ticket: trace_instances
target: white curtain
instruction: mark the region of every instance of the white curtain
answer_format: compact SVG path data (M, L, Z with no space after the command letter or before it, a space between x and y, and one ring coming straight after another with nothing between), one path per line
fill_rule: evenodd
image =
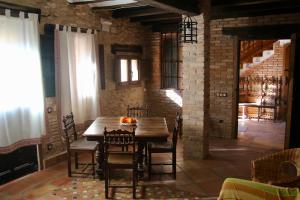
M57 95L60 112L60 117L69 113L72 111L74 115L75 123L81 124L89 120L93 120L98 116L99 110L99 91L98 87L99 75L97 64L95 42L94 34L92 34L89 30L88 33L83 33L67 31L65 26L63 31L55 30L55 37L56 61L57 83Z
M34 14L29 14L29 18L24 19L24 13L20 12L20 18L10 17L10 12L6 9L6 16L0 16L0 153L11 151L21 146L39 143L41 137L45 132L44 107L44 103L41 66L39 41L38 22L38 15Z

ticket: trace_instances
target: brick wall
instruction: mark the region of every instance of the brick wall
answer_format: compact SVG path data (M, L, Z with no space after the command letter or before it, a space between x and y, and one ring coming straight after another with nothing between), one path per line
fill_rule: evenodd
M149 58L151 68L151 72L150 79L146 83L146 90L147 90L145 102L149 107L151 116L157 116L166 117L167 122L169 130L171 132L174 125L175 116L177 112L182 113L182 108L177 104L171 98L167 96L167 90L161 88L161 60L160 56L161 54L160 50L161 40L160 33L152 33L147 35L147 50L146 54L149 55L148 60ZM168 91L171 93L173 92L177 94L182 98L182 78L179 78L179 90L174 90ZM182 63L179 63L179 77L182 77ZM179 47L180 60L181 59L182 47Z
M248 77L261 77L259 78L266 77L276 77L274 78L280 77L284 77L284 72L285 66L284 68L285 52L285 45L281 46L279 41L278 41L273 44L273 46L274 54L265 60L260 63L256 64L254 64L250 67L245 67L244 69L240 69L240 75L241 79L240 80L244 80L243 78ZM258 96L256 95L260 94L261 88L260 82L255 82L255 84L250 91L247 91L248 96L242 95L241 95L239 101L242 102L256 102ZM243 94L245 93L241 90L239 94ZM239 84L243 84L243 81L240 82L242 83ZM245 87L246 89L246 84Z
M40 8L41 10L40 32L42 33L44 25L48 23L53 24L73 25L74 26L92 28L100 28L100 16L94 13L92 13L87 5L77 6L76 7L68 4L67 1L55 0L48 1L38 0L7 0L7 2L22 5ZM43 158L46 159L61 152L65 150L64 144L61 138L61 134L59 130L60 123L60 119L57 119L56 101L54 96L50 98L46 98L46 108L49 107L53 108L53 112L50 113L46 113L46 128L47 132L45 138L44 136L42 144ZM47 149L49 145L51 149ZM104 14L104 16L108 14Z
M285 103L287 100L284 95L287 91L287 87L285 87L285 66L286 54L286 49L290 44L282 44L278 41L273 44L273 48L274 54L260 63L251 65L251 67L240 70L240 78L250 77L255 78L253 77L258 77L262 78L265 77L272 78L270 77L278 78L282 78L281 92L278 94L281 94L280 105L279 109L280 119L285 119L284 113L286 109L286 105ZM257 82L251 82L253 85L251 90L247 92L247 96L240 88L240 97L239 102L256 102L259 97L260 99L261 89L261 83L256 81ZM273 119L274 109L263 109L263 117L266 119ZM247 110L247 117L257 117L257 108L249 107ZM242 109L240 106L239 111L239 117L242 113ZM240 82L240 86L245 83Z
M131 23L127 20L117 20L111 19L112 23L111 32L98 32L98 38L99 44L104 44L105 56L105 73L106 89L100 91L101 96L100 99L101 115L106 115L113 116L126 114L126 108L128 104L133 105L144 103L144 81L139 86L127 88L117 89L114 81L113 80L113 56L111 52L111 44L115 43L124 44L137 44L143 46L145 50L144 36L149 30L142 26L136 23ZM81 5L79 6L69 5L67 1L63 0L51 0L47 1L41 0L7 0L7 2L12 3L40 8L42 13L40 25L40 31L42 34L44 23L70 25L80 27L101 29L100 17L104 17L110 20L110 13L106 12L96 13L92 13L88 5ZM49 107L53 108L53 112L49 113L46 113L47 120L46 124L47 128L47 133L43 140L42 146L43 150L43 158L46 159L55 156L65 150L60 131L59 132L60 121L57 117L55 96L50 98L46 98L46 108ZM47 147L49 143L51 147L49 151Z
M197 158L204 159L208 154L208 126L209 82L209 44L208 42L210 37L209 22L209 9L210 1L203 1L201 7L205 9L201 15L195 17L198 23L198 43L194 44L184 44L183 47L183 88L184 86L183 95L183 142L184 158Z
M256 64L254 64L249 68L248 68L241 70L240 76L242 77L251 76L266 76L270 77L275 76L275 77L284 75L284 63L285 57L284 59L285 53L285 45L280 45L280 41L276 41L273 45L274 54L270 57L260 63Z
M100 14L92 13L88 5L81 5L77 6L71 5L66 1L62 0L47 0L49 1L41 0L4 0L4 2L12 3L22 5L38 8L40 8L42 13L40 14L42 15L40 23L41 31L42 32L44 24L49 23L54 24L71 25L80 27L91 28L100 28L100 22L99 18ZM101 13L101 16L107 17L110 13Z
M184 153L186 157L204 158L207 154L208 146L208 131L211 136L230 138L235 136L234 130L236 119L235 113L236 99L235 89L238 87L236 79L236 70L234 61L235 37L222 35L222 28L271 24L298 23L300 18L300 14L288 15L273 15L261 17L253 17L233 18L218 20L208 21L208 9L206 5L204 14L197 16L199 35L197 44L183 46L183 92L178 92L183 95L184 141ZM106 90L102 91L100 102L103 115L119 115L125 113L127 104L141 104L145 102L151 107L153 116L167 116L170 127L176 112L182 109L166 97L166 91L160 89L160 67L159 48L160 40L157 34L149 34L149 30L137 24L131 23L125 20L113 20L112 33L98 33L99 41L104 44L105 50ZM146 59L150 59L153 72L152 80L142 83L139 87L116 90L115 84L112 79L112 56L110 52L111 43L138 44L143 45ZM92 28L100 28L100 16L108 17L109 13L96 14L91 12L87 5L76 6L70 5L66 1L58 0L7 0L7 2L42 8L41 31L44 23L61 24ZM60 137L57 128L60 120L55 121L53 114L47 118L52 122L48 128L47 138L43 145L45 158L57 152L46 150L46 144L50 141L58 140L54 147L58 152L62 149L58 139ZM56 107L55 99L51 98L46 102L48 106ZM227 97L218 97L219 92L227 92Z
M99 43L104 44L105 54L105 73L106 89L101 91L100 95L101 111L101 115L106 116L115 116L126 115L127 111L127 105L135 106L144 104L145 89L145 84L143 80L140 85L136 86L122 87L117 87L117 86L113 79L114 73L113 69L114 61L114 54L111 53L111 44L115 43L122 44L128 44L141 45L143 48L143 52L142 59L145 59L147 54L145 46L146 40L145 35L152 31L142 26L137 23L131 23L127 20L113 20L112 31L111 33L103 33L98 35Z
M210 43L211 47L210 52L210 107L209 115L210 123L210 136L222 137L227 138L232 138L236 136L235 130L236 120L236 115L235 111L236 105L236 94L235 89L238 88L236 76L236 68L234 59L235 45L235 39L234 37L222 34L222 27L233 27L248 26L277 24L294 23L298 23L300 18L300 14L285 14L283 15L272 15L260 17L252 17L232 18L216 20L211 21L210 25L211 31L211 38ZM220 97L216 95L220 92L227 92L227 97Z
M155 33L148 35L148 49L147 54L150 55L151 65L152 71L150 80L146 82L147 95L145 100L151 110L151 115L166 117L169 129L170 131L173 126L176 112L182 112L183 116L183 132L184 154L184 158L205 158L208 154L208 111L209 99L204 96L208 97L209 89L209 43L203 41L209 41L209 23L207 19L209 10L206 10L205 14L196 17L198 24L198 44L185 44L180 47L181 51L180 59L183 62L179 64L179 78L179 90L172 90L182 97L183 103L183 108L179 106L166 95L167 90L161 89L160 46L160 33Z

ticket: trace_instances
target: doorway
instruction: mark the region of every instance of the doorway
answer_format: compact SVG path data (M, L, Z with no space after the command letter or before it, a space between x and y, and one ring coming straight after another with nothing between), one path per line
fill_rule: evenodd
M237 133L237 138L249 144L261 145L269 148L284 149L286 121L288 90L288 77L291 46L291 40L276 40L240 40L239 44L238 83L239 87L237 92L238 98Z

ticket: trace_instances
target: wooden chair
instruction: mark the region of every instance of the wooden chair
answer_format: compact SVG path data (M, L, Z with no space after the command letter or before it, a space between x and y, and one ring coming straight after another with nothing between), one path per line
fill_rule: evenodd
M149 115L149 111L148 106L143 106L145 107L141 106L131 107L128 105L127 110L127 116L130 117L148 117Z
M73 173L74 174L94 175L93 176L94 179L95 177L95 166L94 157L97 147L97 143L93 141L88 141L84 138L78 138L78 136L76 130L73 114L71 111L71 113L63 117L64 130L67 147L68 165L68 176L71 177ZM79 163L78 160L78 153L83 153L81 152L86 152L91 154L92 158L92 162L90 163ZM81 172L72 171L72 164L71 159L73 152L75 155L75 169L78 169L79 165L85 165L85 166ZM88 166L92 165L92 174L84 172Z
M173 178L176 179L176 149L177 141L179 130L181 131L182 121L182 119L180 115L177 115L175 122L175 126L173 130L173 134L172 141L169 141L161 143L156 143L152 142L148 144L148 176L149 180L151 179L152 171L152 165L172 165L172 170ZM171 153L172 155L172 163L152 163L152 157L150 156L155 153Z
M251 166L252 180L257 182L268 183L274 185L286 187L296 187L300 188L300 148L296 148L292 149L289 149L276 153L259 158L253 161Z
M149 109L147 105L146 106L142 106L130 107L128 104L127 111L127 116L130 117L149 117ZM145 159L145 163L147 163L148 159L147 158L147 143L145 143L145 151L144 155L143 155ZM127 150L129 149L127 147L123 147Z
M128 188L128 187L133 189L133 198L136 199L137 171L137 154L135 145L135 127L132 132L121 130L115 130L108 132L105 127L104 134L104 158L105 180L105 198L108 198L108 193L109 187L122 187ZM121 185L110 185L109 180L110 173L112 169L132 169L132 185L127 186ZM130 146L129 151L124 152L119 150L120 148L111 148L116 146L119 147Z

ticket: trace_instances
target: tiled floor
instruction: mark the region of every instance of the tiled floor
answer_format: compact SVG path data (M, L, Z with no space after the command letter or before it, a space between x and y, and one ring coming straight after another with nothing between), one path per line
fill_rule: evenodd
M147 199L201 199L207 197L217 197L224 179L228 177L235 177L239 178L250 179L250 164L251 160L270 153L276 152L276 149L265 148L261 146L251 146L244 140L234 140L212 139L210 143L210 155L208 159L204 160L183 160L182 155L182 147L179 141L178 145L177 176L176 182L168 175L161 175L153 176L153 180L149 181L141 181L140 184L146 188L143 194L139 194L140 198ZM23 199L86 199L104 199L103 188L103 181L95 180L87 178L73 179L67 177L66 167L66 163L61 163L49 169L32 174L2 186L0 186L0 200ZM117 191L113 197L117 199L125 199L131 198L130 194L125 197L126 191ZM170 156L158 156L156 159L167 161L170 160ZM165 167L159 167L159 170L170 170Z
M282 121L274 122L270 120L260 120L258 123L257 119L247 120L249 119L239 119L238 126L238 138L245 141L245 140L250 143L260 145L266 146L272 148L284 149L284 145L285 129L286 123Z

